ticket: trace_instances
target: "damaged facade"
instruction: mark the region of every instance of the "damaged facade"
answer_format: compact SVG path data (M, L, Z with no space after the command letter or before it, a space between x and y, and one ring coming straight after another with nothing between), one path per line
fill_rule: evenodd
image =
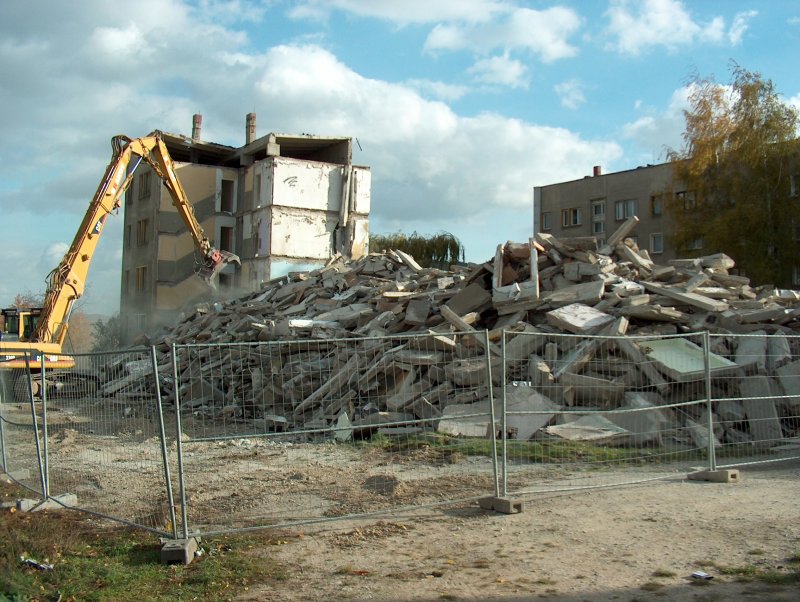
M256 118L251 112L246 119L246 145L236 148L201 140L201 115L194 115L192 137L164 133L165 142L176 165L176 171L196 215L206 233L219 249L238 254L242 265L229 264L220 274L219 285L222 295L260 290L262 283L294 271L310 270L322 266L337 253L354 260L364 255L368 245L371 175L368 167L352 165L352 138L308 135L268 134L256 139ZM139 167L130 188L126 191L120 313L125 340L172 322L183 305L207 293L206 287L195 275L195 246L160 179L145 165Z

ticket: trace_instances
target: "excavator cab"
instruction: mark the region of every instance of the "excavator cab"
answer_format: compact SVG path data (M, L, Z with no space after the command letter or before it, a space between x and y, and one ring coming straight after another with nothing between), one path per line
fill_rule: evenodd
M29 341L35 332L42 313L42 308L28 308L22 309L14 307L4 309L0 312L3 318L3 327L0 336L0 340L5 341L15 341L24 342Z

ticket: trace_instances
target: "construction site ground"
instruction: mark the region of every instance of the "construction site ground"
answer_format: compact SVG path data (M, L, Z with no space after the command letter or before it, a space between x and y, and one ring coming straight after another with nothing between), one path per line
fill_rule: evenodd
M504 515L481 510L477 504L426 510L411 514L347 523L339 522L301 527L287 534L284 545L254 552L275 557L285 565L290 578L278 588L250 588L240 600L537 600L797 600L800 593L798 558L800 551L800 512L797 502L800 485L800 468L796 461L742 469L740 483L690 482L678 476L668 481L575 493L540 495L525 502L523 513ZM782 583L770 583L756 576L769 572L784 576ZM707 573L712 579L692 578L696 570Z

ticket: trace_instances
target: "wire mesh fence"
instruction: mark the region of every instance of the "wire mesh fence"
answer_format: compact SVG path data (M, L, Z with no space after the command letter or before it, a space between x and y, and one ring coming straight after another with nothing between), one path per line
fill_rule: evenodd
M504 390L503 492L513 494L619 485L670 476L691 466L708 462L708 442L703 414L709 406L702 334L667 337L602 336L505 332L503 343L506 386Z
M13 370L4 369L0 365L0 455L3 472L23 487L40 496L44 496L46 489L45 483L46 475L43 462L42 440L38 437L42 408L34 403L30 385L31 358L28 358L28 368L24 370L17 369Z
M712 396L714 400L712 418L717 460L720 467L772 461L800 457L800 340L800 336L786 334L778 330L770 334L762 330L746 335L710 335L711 352L736 363L736 371L725 377L711 377Z
M539 492L619 485L681 475L695 467L714 468L800 457L800 338L777 332L735 336L694 333L666 336L654 329L651 336L570 335L541 332L430 332L426 334L298 340L240 344L197 344L75 357L75 368L22 382L35 397L24 400L4 386L0 412L0 440L4 472L22 475L20 483L44 497L77 494L67 505L176 538L399 511L496 495L535 495Z
M41 417L36 426L41 443L41 456L46 475L46 493L63 505L109 517L167 535L172 534L174 520L170 519L169 493L165 486L165 453L160 424L162 414L158 411L152 351L148 350L99 354L73 355L75 368L36 374L38 395L32 403ZM67 497L63 494L73 494L78 499ZM142 382L150 385L142 388Z
M204 532L343 517L480 497L496 490L496 419L492 402L491 367L474 335L457 334L295 341L233 345L197 345L176 347L176 389L180 402L184 482L191 530ZM486 345L485 332L476 337ZM457 347L465 357L455 357Z

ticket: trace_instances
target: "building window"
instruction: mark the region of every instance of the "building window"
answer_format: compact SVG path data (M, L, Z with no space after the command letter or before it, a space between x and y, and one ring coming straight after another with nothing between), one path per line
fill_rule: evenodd
M688 242L687 246L687 250L693 251L698 250L702 250L703 246L703 237L698 237Z
M624 221L636 215L636 200L634 199L615 201L615 219L618 221Z
M229 180L222 180L221 185L220 210L221 212L232 213L234 212L234 193L233 181Z
M141 332L145 330L146 320L146 314L140 313L133 316L134 328L136 331Z
M261 197L262 177L260 173L255 176L254 191L253 208L259 208L261 205Z
M605 200L595 200L591 202L592 234L603 234L605 231Z
M794 241L800 241L800 224L797 224L799 223L793 221L792 226L792 237Z
M581 225L581 212L580 208L570 208L562 210L562 227L573 227Z
M663 242L664 242L662 233L654 233L650 235L650 253L655 254L662 254L664 250L663 247Z
M126 226L125 237L125 247L129 249L131 247L132 231L132 227L130 224Z
M694 193L686 191L680 191L674 194L678 205L683 207L684 211L690 211L695 208L696 204Z
M139 175L138 190L138 196L139 200L149 198L151 194L151 172L147 171Z
M547 212L541 214L541 231L548 231L552 229L551 217L551 213Z
M796 197L800 195L800 174L790 174L790 197Z
M147 268L146 266L140 266L135 268L136 286L136 291L142 291L146 290Z
M650 198L650 212L652 216L661 216L663 212L663 197L662 193L657 195L652 195Z
M220 227L220 242L219 246L220 250L232 252L234 251L234 244L233 227Z
M133 201L132 186L129 185L126 189L125 191L125 195L124 200L126 206L129 206L133 204Z
M130 289L130 270L125 270L123 274L123 280L122 284L123 294L129 293Z
M140 246L146 245L148 242L149 219L145 219L137 221L137 245Z

